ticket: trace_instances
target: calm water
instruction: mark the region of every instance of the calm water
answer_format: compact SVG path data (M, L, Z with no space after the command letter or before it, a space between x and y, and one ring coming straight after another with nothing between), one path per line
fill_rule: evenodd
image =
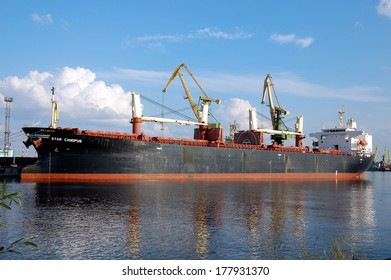
M8 182L9 191L18 191L22 193L23 210L14 206L12 211L0 210L1 220L8 222L0 228L0 246L22 237L38 234L37 248L30 247L22 248L23 255L7 254L0 255L4 259L93 259L303 259L305 251L315 257L324 258L324 254L336 242L349 250L353 249L359 258L372 259L391 258L391 173L368 172L364 182L227 182L222 183L196 182L143 182L123 184L44 184Z

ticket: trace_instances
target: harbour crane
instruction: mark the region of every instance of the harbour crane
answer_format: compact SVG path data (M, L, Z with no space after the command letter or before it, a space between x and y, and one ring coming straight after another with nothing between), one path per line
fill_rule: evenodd
M188 99L195 116L197 120L196 122L192 121L181 120L164 118L144 116L142 112L143 107L140 100L140 95L136 93L132 93L132 113L133 133L140 134L141 124L142 121L163 123L167 123L183 125L199 125L198 139L204 139L206 131L211 127L219 127L219 124L212 125L208 123L209 106L211 102L214 102L218 104L222 102L218 99L213 99L208 97L198 82L185 64L182 64L175 68L172 74L163 91L164 94L176 76L179 76L184 89L186 94L186 99ZM203 94L199 99L199 109L193 99L188 88L181 72L181 68L185 68Z
M377 146L373 155L374 161L375 163L377 161L377 157L379 153L379 149Z
M266 92L269 100L270 113L272 122L273 129L278 130L282 130L282 114L285 115L289 115L289 111L286 110L281 107L276 93L274 87L270 74L267 74L267 75L264 81L264 84L262 100L262 104L265 104L266 94ZM277 108L274 104L273 99L273 93L278 104Z
M213 99L208 96L203 89L189 69L186 64L181 64L175 68L163 91L164 94L176 76L179 76L183 87L185 91L186 97L185 97L189 102L192 110L198 122L207 124L207 116L203 116L202 111L201 108L210 104L211 102L215 102L216 104L220 104L221 100L217 99ZM201 101L201 107L199 110L193 99L186 83L181 72L182 67L186 70L198 87L200 89L204 96L200 96L199 101L199 105Z
M385 146L381 162L384 167L389 166L391 164L390 153L389 149L386 147Z
M264 81L263 94L261 103L265 105L266 96L268 97L269 103L268 105L270 109L270 113L272 124L272 130L264 131L271 134L271 139L275 140L276 144L282 145L284 140L291 139L293 134L302 138L304 137L302 127L302 116L298 117L296 127L296 132L285 130L283 128L283 120L282 122L283 115L289 115L289 111L281 107L272 80L272 78L268 73ZM273 95L276 100L276 106L273 100Z

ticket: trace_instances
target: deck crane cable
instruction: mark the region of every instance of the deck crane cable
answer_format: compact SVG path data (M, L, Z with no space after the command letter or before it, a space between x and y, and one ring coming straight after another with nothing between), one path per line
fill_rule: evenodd
M25 136L25 134L23 132L19 131L18 132L14 132L10 134L9 141L11 142L20 141L18 140L23 140ZM5 139L5 137L1 137L3 138L0 138L0 143L4 143Z
M296 118L296 117L292 118L291 118L287 120L284 122L282 122L282 124L285 128L287 130L292 130L292 128L290 128L284 123L289 122L290 122L297 119ZM271 118L270 117L263 114L257 111L256 110L256 114L262 118L260 119L267 119L265 120L271 121Z
M185 108L177 109L173 110L169 112L165 111L164 113L164 116L166 116L170 114L177 114L178 116L179 112L188 111L189 109L189 107L183 107ZM161 117L163 114L161 113L159 114L151 115L151 117ZM186 116L186 119L190 117Z
M287 119L284 121L282 121L282 125L284 126L286 130L293 131L294 129L290 127L287 126L286 123L291 123L289 122L296 121L297 119L297 117L293 117L288 119Z
M163 106L161 107L162 111L161 114L161 118L164 118L164 107L163 109L164 103L164 94L162 94L162 104ZM164 124L162 121L161 125L161 129L160 127L161 131L164 131Z
M209 114L218 124L219 122L211 112L209 112Z
M142 98L147 101L155 105L163 108L171 113L175 114L179 116L188 120L197 121L197 120L186 115L178 112L179 111L170 108L155 101L143 95L141 95Z

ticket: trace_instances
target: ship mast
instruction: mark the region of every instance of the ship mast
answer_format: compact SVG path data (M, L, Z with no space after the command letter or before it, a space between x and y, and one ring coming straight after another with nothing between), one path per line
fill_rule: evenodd
M10 117L11 103L13 102L13 98L11 97L4 97L4 101L6 102L5 123L5 133L4 148L3 153L4 151L4 156L8 157L9 155L11 145L10 144Z
M338 111L339 117L339 127L342 128L343 126L343 117L345 113L345 109L343 105Z
M50 128L56 128L57 124L58 120L59 122L59 117L58 102L55 100L54 93L55 88L53 86L51 90L52 94L51 102L52 104L51 121Z

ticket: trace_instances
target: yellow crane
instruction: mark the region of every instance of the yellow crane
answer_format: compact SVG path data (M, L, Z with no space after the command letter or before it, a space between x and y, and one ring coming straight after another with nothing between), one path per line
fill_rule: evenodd
M288 111L281 107L272 81L272 78L268 73L264 81L263 93L262 100L262 104L266 104L265 103L266 96L268 96L269 102L270 114L273 128L276 132L280 132L284 131L282 126L283 124L282 115L289 115L289 111ZM272 139L274 139L277 143L282 144L282 140L286 140L291 138L292 134L287 131L282 134L275 133L277 134L272 135ZM276 106L273 101L273 94L277 102Z
M390 153L387 147L385 147L382 158L382 161L385 165L390 164Z
M267 75L264 81L264 84L262 100L262 104L265 104L266 94L266 92L269 100L270 113L272 122L273 129L277 130L281 130L282 121L282 117L281 114L288 115L289 111L286 110L281 107L276 93L274 87L270 74L267 74ZM273 98L273 93L277 103L277 107L274 105Z
M165 93L172 82L175 78L178 75L181 81L181 82L186 94L186 99L188 99L191 107L196 118L199 122L202 122L202 117L199 109L195 103L192 97L185 81L181 72L181 69L184 68L188 73L196 84L203 94L205 96L200 96L199 101L203 102L201 104L215 102L216 104L220 104L222 100L209 98L203 89L189 69L186 64L181 64L175 68L163 91L163 93Z
M380 148L376 147L373 157L374 158L374 162L378 161L377 160L377 157L379 153L379 149Z

